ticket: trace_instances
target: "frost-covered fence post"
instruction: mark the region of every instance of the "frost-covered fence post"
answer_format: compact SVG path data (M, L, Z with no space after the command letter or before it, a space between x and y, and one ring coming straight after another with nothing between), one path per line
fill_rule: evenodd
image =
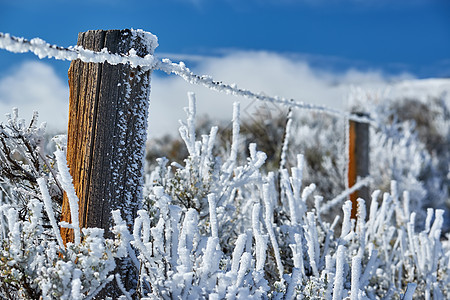
M348 182L350 188L357 182L358 177L363 178L369 175L369 123L362 123L350 120L349 129L349 151ZM367 186L363 186L363 187L351 194L350 199L352 202L352 218L356 218L357 208L357 198L360 197L364 199L368 204L369 198L369 190ZM357 113L355 114L361 117L367 115L363 113Z
M127 64L112 65L108 63L85 63L77 59L70 64L69 76L70 97L67 154L67 159L76 192L79 198L79 227L97 227L105 229L105 235L109 237L112 219L111 210L120 210L123 219L131 226L142 196L144 152L145 148L150 87L150 68L134 67ZM153 52L158 45L156 37L149 33L138 30L129 30L96 30L79 33L77 45L90 50L126 54L136 54L142 57ZM66 195L63 202L62 220L70 223L70 210ZM73 240L72 230L63 227L62 234L65 243Z

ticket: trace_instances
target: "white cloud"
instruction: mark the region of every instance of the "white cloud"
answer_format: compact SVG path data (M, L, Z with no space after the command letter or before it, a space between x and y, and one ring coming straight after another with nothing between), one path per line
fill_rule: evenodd
M382 88L392 81L412 78L407 74L394 77L388 77L379 71L369 71L365 72L352 69L342 73L312 69L306 61L286 57L275 53L263 52L236 51L222 57L206 57L199 62L198 57L195 58L197 65L193 71L198 74L209 74L216 80L220 80L226 83L235 83L241 88L249 89L255 92L264 92L269 95L276 95L305 102L329 106L335 108L344 109L346 99L352 85L373 89ZM152 90L150 104L150 136L157 136L169 132L176 132L178 125L177 120L186 118L184 112L181 108L187 105L186 91L194 91L197 95L198 105L198 115L207 114L214 120L218 119L227 120L231 119L233 101L240 101L242 110L251 105L256 106L252 101L244 98L227 95L208 90L204 87L191 85L176 77L159 77L157 73L152 79Z
M40 62L34 62L30 61L22 64L15 69L10 75L0 78L0 122L6 121L5 114L11 113L13 107L19 107L19 116L27 120L31 118L33 111L39 111L39 121L48 123L48 128L52 130L63 130L67 127L68 105L68 86L62 79L58 77L54 70L50 65Z
M408 74L391 77L387 76L380 71L361 71L352 69L339 73L311 67L305 59L288 57L276 53L264 52L235 51L219 57L194 57L195 65L192 69L195 73L211 75L214 79L228 83L236 83L239 87L265 93L272 96L276 95L301 101L344 109L351 86L357 86L367 89L384 91L389 84L411 78ZM51 65L39 62L26 62L16 68L13 73L0 79L0 121L5 121L3 114L11 112L11 107L18 107L21 117L27 119L31 117L33 110L40 111L40 121L47 121L49 128L66 130L68 111L68 87L65 81L57 76ZM213 120L230 120L232 113L232 103L240 100L243 117L251 113L250 105L253 109L260 105L248 99L222 94L209 90L202 86L191 85L177 76L163 76L159 71L152 74L152 89L150 97L149 134L154 137L169 133L176 134L179 126L178 119L185 119L183 107L187 106L187 91L194 91L197 95L199 116L207 114ZM439 84L439 90L450 90L449 80ZM406 94L406 88L398 83L399 90ZM406 85L408 91L411 91L410 85ZM425 87L426 93L431 90Z

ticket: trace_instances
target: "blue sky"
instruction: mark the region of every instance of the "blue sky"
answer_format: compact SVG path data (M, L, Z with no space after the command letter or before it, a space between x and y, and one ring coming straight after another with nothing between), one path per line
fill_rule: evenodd
M350 65L362 68L376 68L391 72L409 71L419 77L450 77L450 3L444 0L300 0L175 0L128 1L104 0L59 1L42 0L0 0L0 31L27 38L40 37L51 43L66 46L75 44L77 32L92 29L142 28L157 35L160 40L159 53L218 54L231 49L248 50L264 50L293 55L298 54L314 55L318 64L332 68L344 68ZM0 54L0 69L5 70L14 62L28 57Z
M146 1L92 0L71 1L67 0L0 0L0 31L28 39L39 37L50 43L65 46L76 45L78 32L93 29L112 29L137 28L152 32L158 36L160 45L156 51L158 56L184 60L196 73L212 75L217 80L237 84L241 87L308 102L342 108L355 86L373 89L385 89L387 85L404 80L430 78L450 78L450 2L446 0L150 0ZM41 60L30 54L15 54L0 50L0 116L10 111L14 105L27 116L34 110L39 110L43 120L60 129L66 126L68 97L67 74L69 63L47 59ZM153 83L150 104L150 135L166 133L169 127L173 133L178 125L177 120L184 117L182 107L186 105L186 91L197 92L200 113L220 113L220 118L230 118L233 97L221 95L184 83L181 79L155 72L152 78ZM243 108L252 104L244 101ZM450 91L449 80L445 86Z

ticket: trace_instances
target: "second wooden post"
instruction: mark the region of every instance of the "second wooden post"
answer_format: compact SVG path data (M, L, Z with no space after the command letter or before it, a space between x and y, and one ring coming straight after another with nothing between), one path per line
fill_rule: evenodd
M349 121L349 155L348 178L349 187L352 187L357 181L358 177L364 178L369 175L369 124L353 121ZM350 195L350 199L352 202L352 210L351 217L356 219L357 209L357 198L359 197L364 199L369 206L370 203L368 187L363 187ZM364 114L356 114L360 116L364 116Z

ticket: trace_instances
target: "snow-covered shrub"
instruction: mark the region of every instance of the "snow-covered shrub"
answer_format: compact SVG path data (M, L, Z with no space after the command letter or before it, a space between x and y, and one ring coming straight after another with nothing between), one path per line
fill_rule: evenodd
M151 211L156 202L152 186L162 186L165 192L173 199L173 203L185 209L193 209L198 212L201 225L200 230L204 233L210 221L206 218L209 213L210 197L214 197L215 204L221 217L219 227L221 231L235 232L238 221L236 220L239 216L234 204L243 192L240 188L262 180L258 170L264 164L266 156L263 152L257 151L255 143L249 146L250 155L243 164L239 166L237 158L240 141L239 129L240 130L239 104L235 104L233 118L233 140L230 152L227 159L223 163L221 157L212 155L218 127L212 127L209 135L202 135L201 140L196 140L195 123L195 98L193 94L189 94L190 100L187 123L182 123L180 130L181 136L186 145L189 155L185 160L183 166L175 162L168 166L168 159L162 158L158 159L159 165L150 176L150 194L146 201L146 206ZM220 236L229 239L234 236L220 234ZM223 244L230 245L228 240Z
M112 241L103 239L103 230L94 228L88 229L83 229L83 238L80 244L68 244L64 247L57 226L47 227L43 221L44 211L56 226L53 211L42 199L49 196L44 178L38 179L43 195L29 201L25 212L19 212L9 204L0 205L1 226L0 265L0 294L3 299L38 299L42 297L46 299L80 299L84 297L88 298L98 293L113 277L109 273L115 269L114 256L115 248ZM24 221L19 218L19 213L25 214Z
M54 158L46 153L45 149L45 122L38 126L38 114L35 112L30 122L27 124L24 119L20 119L18 113L18 108L13 108L13 114L7 115L7 120L6 124L0 124L0 203L7 203L13 206L20 211L25 210L29 201L39 193L37 179L48 175L53 172ZM48 185L53 202L57 211L62 202L62 190L54 173L50 178Z
M450 155L448 149L450 145L450 114L444 98L415 99L409 98L391 99L386 94L382 95L355 88L350 95L352 110L368 112L378 127L370 127L370 174L372 178L371 187L383 191L389 191L391 180L396 180L400 190L410 191L411 210L417 212L418 224L423 224L426 216L426 208L445 209L447 217L450 205ZM346 155L346 120L308 111L295 111L292 121L284 166L295 166L297 153L303 153L305 160L303 180L305 184L316 183L316 192L324 197L324 203L345 189L347 160ZM241 127L241 143L238 159L247 157L249 142L255 142L268 156L262 168L265 172L278 171L282 161L281 156L287 121L286 115L283 113L270 120L260 120L257 114L252 120L243 120ZM172 144L173 148L166 148L168 158L178 162L182 162L183 148L181 141L172 140L165 136L164 145ZM229 139L223 137L216 139L216 149L214 154L225 155L223 149L229 148ZM341 213L337 207L322 217L331 222L334 215ZM231 136L229 126L220 126L218 132L225 136ZM450 221L445 221L445 231L450 230ZM200 131L206 131L207 126L201 125ZM312 207L314 201L308 201L308 206ZM267 134L262 134L262 128L266 129ZM212 123L204 120L203 124Z
M344 171L346 162L344 144L345 140L343 120L321 114L308 112L297 112L293 115L284 166L295 166L297 153L301 153L305 156L304 175L304 180L306 184L321 183L317 187L318 192L326 198L330 199L345 188L345 180ZM264 119L262 114L257 114L252 118L243 115L240 128L240 144L238 148L238 162L245 162L245 158L249 155L249 145L253 143L257 145L259 150L267 154L266 163L262 166L263 172L278 171L282 163L282 149L286 134L286 125L289 120L288 113L280 112L280 114L273 115L271 119ZM147 164L150 170L156 166L156 155L165 153L165 157L174 162L182 162L188 153L182 139L170 136L164 137L150 141L147 150ZM218 134L213 151L214 155L226 156L228 151L231 147L232 126L227 122L218 123ZM214 122L208 119L203 118L197 131L208 132Z
M450 205L450 179L448 175L450 171L450 154L448 150L450 145L450 115L448 106L443 98L413 99L409 98L405 99L390 98L376 93L356 89L352 92L350 101L355 109L369 111L372 117L380 127L371 129L371 151L370 172L374 179L373 186L384 191L389 190L391 180L397 181L399 190L409 190L411 210L416 212L419 223L423 223L426 217L426 208L445 209L448 216ZM450 230L450 223L447 216L445 224L445 231Z
M450 242L442 237L443 210L428 209L423 226L416 226L416 213L411 211L410 194L406 191L400 196L399 182L392 181L387 192L373 191L370 207L366 210L364 199L359 199L357 219L350 219L351 202L345 202L341 208L343 217L329 222L323 217L328 209L327 202L318 194L315 184L305 184L305 155L296 155L296 164L270 172L262 169L267 156L253 144L249 144L248 157L239 151L240 138L239 105L234 106L231 147L225 156L213 154L218 129L213 127L209 133L197 138L195 128L195 97L191 94L187 122L181 125L180 132L189 152L183 163L171 163L165 158L158 159L158 167L147 178L144 201L131 229L116 211L112 212L114 239L104 239L102 229L82 229L79 241L63 246L48 186L57 177L66 191L70 189L70 179L62 150L56 152L57 168L36 179L38 191L30 197L23 212L10 203L0 206L1 247L0 252L0 293L4 299L91 299L113 280L124 299L326 299L431 299L443 299L450 294ZM131 259L131 273L135 272L138 284L128 291L123 284L127 279L116 274L116 259ZM71 205L71 211L77 211L76 198ZM77 227L75 223L61 225Z
M134 228L132 244L140 251L138 257L142 265L140 290L141 296L172 299L192 297L235 298L295 298L339 299L350 296L354 299L401 298L402 294L412 295L417 285L416 296L433 295L438 298L449 293L449 245L440 241L443 218L443 210L437 210L435 220L431 226L434 211L429 209L425 230L415 233L415 213L409 215L409 193L405 193L402 201L398 195L396 182L392 183L391 193L386 193L379 199L380 191L373 193L367 220L364 200L359 200L358 222L350 219L351 203L347 201L343 207L343 219L339 236L334 233L339 217L332 225L322 219L322 198L316 195L312 211L307 209L306 201L315 186L302 187L303 156L298 156L298 164L290 173L285 169L281 170L281 197L278 191L274 173L265 174L253 168L253 179L238 187L233 201L222 203L220 196L231 180L235 181L245 174L236 170L232 176L222 177L220 184L210 184L210 174L220 174L234 154L222 164L216 157L214 166L201 173L211 160L211 152L206 151L213 135L203 136L201 141L195 141L193 104L191 95L191 105L188 111L188 122L180 130L190 154L183 166L177 163L170 165L166 159L159 159L160 165L150 179L151 184L148 210L141 210ZM186 205L173 190L171 180L188 190L191 205ZM251 163L256 155L256 146L252 144L247 162ZM235 143L240 140L233 136ZM234 223L230 228L226 223Z
M0 124L0 186L3 194L0 205L0 272L2 280L0 282L0 294L3 299L51 299L78 299L83 296L90 297L98 293L112 278L110 273L115 267L115 247L113 241L104 239L102 229L83 229L81 234L82 238L78 243L63 245L57 221L60 217L62 194L64 183L60 170L67 170L64 153L59 150L52 156L45 154L45 123L37 127L37 112L27 126L24 120L18 118L18 111L14 108L12 116L8 115L7 124ZM62 156L63 163L57 165L55 156Z

